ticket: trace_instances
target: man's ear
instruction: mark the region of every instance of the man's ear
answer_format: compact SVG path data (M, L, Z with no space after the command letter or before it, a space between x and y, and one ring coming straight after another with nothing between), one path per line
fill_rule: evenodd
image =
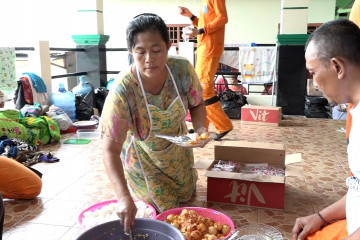
M169 51L169 49L170 49L172 45L172 41L169 41L167 44L167 51Z
M342 58L334 57L332 58L331 59L331 64L333 68L334 68L337 73L338 77L338 79L341 79L345 77L346 70L346 66L345 63Z

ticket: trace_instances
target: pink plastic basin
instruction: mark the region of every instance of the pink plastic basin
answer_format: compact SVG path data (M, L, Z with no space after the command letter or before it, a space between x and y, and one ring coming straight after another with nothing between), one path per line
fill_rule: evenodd
M198 214L204 217L207 217L215 221L215 222L219 222L223 224L226 224L230 226L230 230L229 234L224 237L227 238L234 232L235 228L233 221L226 215L225 214L215 210L214 209L197 207L180 207L182 208L178 208L170 209L156 216L155 219L163 221L165 220L167 216L171 214L176 215L180 215L183 209L192 210L196 211Z
M82 211L78 217L78 221L80 225L84 228L86 227L82 224L82 221L84 217L84 213L89 211L93 211L92 212L98 209L101 209L103 206L108 205L111 203L115 203L118 201L116 200L107 200L93 205ZM151 205L147 203L144 202L147 206L151 208L153 212L152 215L152 219L155 219L156 217L156 212L155 208ZM139 201L141 200L135 200L135 202Z

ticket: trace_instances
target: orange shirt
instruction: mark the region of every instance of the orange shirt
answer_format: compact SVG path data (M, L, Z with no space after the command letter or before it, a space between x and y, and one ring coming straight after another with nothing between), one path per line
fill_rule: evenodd
M355 2L354 2L349 16L349 20L353 21L353 22L359 26L360 26L360 0L355 0ZM350 113L350 110L353 106L353 104L349 103L348 105L347 114L346 133L346 138L349 139L350 130L351 130L352 121L352 117Z
M197 39L197 55L205 57L221 57L224 49L225 25L228 21L227 13L226 9L225 0L202 0L202 9L199 18L195 17L193 25L199 29L202 28L204 29L204 33L199 35Z

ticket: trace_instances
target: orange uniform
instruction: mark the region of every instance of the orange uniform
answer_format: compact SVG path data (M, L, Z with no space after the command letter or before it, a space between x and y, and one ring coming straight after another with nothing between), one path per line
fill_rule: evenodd
M342 220L336 221L332 223L311 235L306 238L309 240L326 240L330 239L335 240L339 240L343 239L348 236L346 219ZM353 5L349 18L352 21L359 26L360 26L360 0L356 0ZM354 105L349 103L348 108L347 115L346 134L346 138L349 139L349 136L352 123L352 118L350 112L350 110L353 106Z
M219 61L224 49L225 25L228 21L225 0L202 0L202 9L199 18L195 17L192 24L199 29L203 29L203 34L198 35L197 42L197 60L195 69L203 89L203 95L205 102L207 113L207 118L206 127L208 127L210 121L214 125L217 130L217 133L223 133L232 130L233 126L229 118L224 112L218 99L214 87L215 76Z
M356 0L353 4L350 14L349 19L350 20L352 21L360 27L360 0ZM348 105L347 114L346 133L346 138L349 139L350 130L351 130L352 121L352 117L349 110L353 107L353 104L349 103Z
M347 224L346 220L341 220L332 223L326 226L320 230L316 232L311 235L307 236L307 240L341 240L348 236L348 233L346 229Z
M20 163L13 159L2 156L0 156L0 192L4 198L17 199L31 199L39 195L41 191L42 185L42 181L40 177L28 168Z

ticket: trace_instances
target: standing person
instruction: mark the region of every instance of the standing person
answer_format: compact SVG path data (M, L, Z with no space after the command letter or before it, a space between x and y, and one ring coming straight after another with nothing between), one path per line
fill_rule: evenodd
M313 240L360 239L360 163L359 159L360 153L360 108L359 104L360 100L360 30L358 26L349 20L336 20L324 24L314 31L307 42L305 55L306 63L306 67L313 76L315 86L322 90L329 102L334 104L351 103L355 106L350 110L353 120L352 129L350 133L348 148L347 150L349 166L353 176L346 179L346 184L348 188L347 194L338 201L314 214L296 219L293 229L294 238L297 240Z
M215 126L217 132L215 140L219 140L222 138L233 129L231 121L224 112L215 91L214 84L215 79L214 79L218 66L219 61L224 49L225 25L228 21L225 0L202 0L202 9L199 18L194 15L185 7L179 6L179 11L182 16L189 17L195 27L191 29L191 33L187 34L183 34L183 37L190 38L197 36L197 49L196 72L198 74L203 90L203 94L205 102L207 115L206 127L208 127L210 122Z
M187 133L185 121L186 112L189 108L195 131L200 134L207 134L205 126L206 115L201 86L192 64L183 57L168 56L168 51L171 45L166 24L160 17L154 14L141 14L132 19L127 27L126 33L128 49L134 57L134 63L119 75L115 82L106 99L101 119L103 139L103 159L105 167L116 194L118 202L117 212L125 229L125 233L129 231L134 222L137 209L134 203L133 197L152 204L161 212L171 208L178 207L179 202L188 200L195 190L197 178L197 171L193 168L194 160L192 149L181 147L164 139L156 137L155 134L172 135L183 135Z
M352 21L360 27L360 0L355 0L351 9L349 17L349 20ZM350 110L353 106L353 104L349 103L348 106L347 110L346 135L347 141L349 141L349 137L352 123L352 117L350 113Z

